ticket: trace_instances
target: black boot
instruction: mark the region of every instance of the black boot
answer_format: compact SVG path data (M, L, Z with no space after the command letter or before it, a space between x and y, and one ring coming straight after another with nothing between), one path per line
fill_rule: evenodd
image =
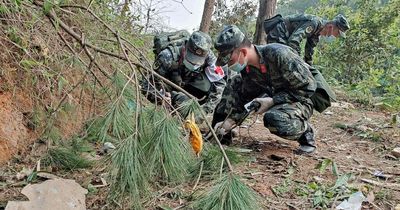
M226 145L228 146L232 144L232 138L233 136L232 131L229 131L228 133L223 136L220 140L221 144Z
M299 144L300 142L300 147L298 148L297 153L301 154L308 153L312 153L316 150L315 139L314 141L315 136L314 131L312 127L309 123L307 123L308 127L307 129L301 136L298 140Z

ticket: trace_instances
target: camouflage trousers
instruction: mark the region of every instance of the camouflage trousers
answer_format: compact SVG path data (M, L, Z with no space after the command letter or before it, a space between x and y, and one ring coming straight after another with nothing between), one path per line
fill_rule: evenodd
M299 140L300 137L309 127L308 119L313 115L313 108L312 103L304 103L296 102L294 103L287 103L275 105L268 110L263 117L264 126L270 130L270 132L281 137L292 140ZM228 116L236 121L238 121L244 114L245 110L244 105L263 93L268 92L261 88L249 87L249 84L244 82L240 77L235 77L230 80L225 88L221 101L217 106L214 113L212 125L222 121Z

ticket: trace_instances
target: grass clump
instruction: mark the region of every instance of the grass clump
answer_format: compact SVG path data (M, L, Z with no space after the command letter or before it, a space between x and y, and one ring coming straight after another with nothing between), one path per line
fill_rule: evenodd
M57 147L53 148L48 149L48 155L45 157L44 162L49 164L55 167L68 170L71 170L90 167L92 164L92 162L82 157L72 149L67 147Z
M228 166L223 159L223 155L218 147L214 144L206 143L200 159L198 160L197 164L191 166L190 171L191 177L197 177L199 173L201 162L203 162L203 166L202 175L204 176L208 176L208 178L212 178L220 174L222 168L222 172L228 171ZM240 155L237 151L229 148L225 148L225 152L228 158L231 162L231 164L235 164L239 163L243 161L244 157Z
M250 210L248 209L257 210L262 209L260 205L260 201L258 195L250 188L242 182L240 180L238 176L229 173L219 179L216 183L209 191L204 193L195 201L193 205L194 209L203 210Z

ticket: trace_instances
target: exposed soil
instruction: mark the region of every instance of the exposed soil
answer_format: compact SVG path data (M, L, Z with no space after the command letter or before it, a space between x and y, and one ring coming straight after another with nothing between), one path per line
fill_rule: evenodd
M0 93L0 157L0 165L5 162L11 157L19 151L24 149L28 145L35 139L33 134L27 127L26 117L20 108L16 109L15 103L20 103L24 99L21 97L14 97L9 93ZM22 103L29 107L29 100ZM22 105L17 107L23 107Z
M291 208L306 209L310 208L310 200L302 199L294 194L292 189L282 195L275 195L272 190L273 187L282 186L285 180L289 180L295 183L305 184L313 182L328 183L334 183L336 178L329 170L321 174L316 167L323 159L330 159L336 163L340 174L349 173L354 175L351 183L354 188L364 191L370 188L377 196L387 196L376 201L376 205L383 209L394 209L395 205L400 203L400 189L396 190L386 189L360 182L362 178L378 181L384 183L400 183L400 161L391 155L392 148L400 146L400 134L399 123L391 124L393 117L391 113L361 110L347 103L337 103L322 114L315 113L311 120L316 130L317 152L307 156L293 154L299 144L295 142L288 141L268 133L261 122L257 120L251 128L241 128L241 133L244 137L238 146L252 149L257 161L241 168L242 174L250 174L252 184L254 189L269 200L270 208L284 209ZM372 173L379 171L391 177L385 180L376 178ZM348 125L345 129L337 127ZM292 184L289 189L297 184Z
M374 194L375 199L370 203L364 202L363 209L394 209L396 205L400 203L400 189L392 189L365 183L360 179L368 179L384 184L391 183L400 184L400 160L391 155L392 148L400 146L400 133L399 122L392 123L393 114L381 111L367 111L344 102L335 104L323 114L315 113L311 120L316 130L318 151L310 155L298 155L294 153L298 145L296 142L285 140L269 133L260 120L250 119L240 128L240 137L235 140L233 146L251 150L248 154L249 160L234 166L245 182L255 190L265 200L265 209L312 209L312 196L300 197L295 191L313 182L331 187L337 180L329 166L325 172L321 173L316 167L323 159L331 159L338 167L339 174L351 173L353 178L349 181L349 185L355 190L359 190L367 194ZM8 200L22 200L27 199L18 192L28 183L16 179L16 174L24 168L34 168L42 155L45 145L39 142L29 145L28 155L12 162L1 168L0 181L2 185L0 193L0 208L5 205ZM164 204L175 207L185 205L185 197L191 193L192 185L170 189L164 189L153 202L157 204ZM53 171L56 175L65 178L74 179L85 188L91 183L99 183L103 172L101 167L95 167L94 169L69 172ZM0 101L2 105L0 109L9 118L18 119L11 123L7 123L11 132L5 134L13 137L15 142L26 136L29 131L23 126L22 115L11 111L4 111L9 104L5 101ZM96 192L87 194L86 204L88 209L108 209L105 199L107 188L103 187ZM375 171L380 171L388 177L385 179L379 179L373 175ZM210 182L200 182L198 189L204 188ZM344 198L337 198L335 205L339 204ZM0 120L1 124L10 121L5 118ZM185 196L178 196L179 192Z

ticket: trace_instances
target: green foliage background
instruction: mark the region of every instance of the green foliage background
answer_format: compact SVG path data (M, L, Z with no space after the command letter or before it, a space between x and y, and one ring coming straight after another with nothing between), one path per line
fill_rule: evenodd
M333 43L320 43L314 56L315 63L323 73L334 84L343 86L348 92L351 97L364 104L370 104L381 105L386 108L399 110L400 106L400 50L399 33L400 19L399 15L400 7L400 0L392 0L385 2L381 2L374 0L356 0L352 1L336 0L331 1L325 0L321 0L316 7L308 8L306 12L330 19L340 13L347 17L351 27L345 39L338 39Z

